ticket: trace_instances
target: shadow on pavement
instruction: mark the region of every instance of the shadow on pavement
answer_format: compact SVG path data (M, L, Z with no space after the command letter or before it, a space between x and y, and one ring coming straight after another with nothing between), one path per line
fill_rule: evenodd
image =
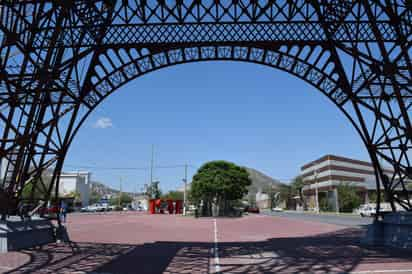
M404 251L362 246L358 243L362 232L357 229L344 229L333 233L321 234L311 237L289 238L275 238L257 242L233 242L219 243L220 271L227 273L260 273L323 272L327 273L336 272L349 272L353 270L360 264L377 264L411 262L410 254ZM140 273L215 273L213 243L179 242L155 242L138 245L93 243L77 243L73 246L53 244L45 246L40 249L33 249L21 251L29 256L30 261L7 273Z

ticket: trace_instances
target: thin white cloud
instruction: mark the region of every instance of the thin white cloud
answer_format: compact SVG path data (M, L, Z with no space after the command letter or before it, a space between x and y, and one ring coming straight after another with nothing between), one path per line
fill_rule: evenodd
M105 117L101 117L94 123L93 127L96 128L102 129L111 128L113 125L112 120L109 118Z

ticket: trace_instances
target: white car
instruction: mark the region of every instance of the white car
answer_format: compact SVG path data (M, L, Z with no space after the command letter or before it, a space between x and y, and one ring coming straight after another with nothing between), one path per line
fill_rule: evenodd
M373 216L376 212L376 205L368 204L364 204L359 207L359 208L354 211L355 213L361 215L359 216L364 217L368 216L369 217Z
M283 208L277 207L273 208L272 207L272 211L277 212L283 212Z
M375 216L376 212L376 204L374 203L370 203L368 204L363 204L357 209L354 212L358 214L362 217L371 217ZM391 212L391 208L389 203L382 203L380 208L380 212Z
M86 207L84 207L80 210L83 212L99 212L106 211L107 209L107 207L100 204L92 204L94 205L90 205Z

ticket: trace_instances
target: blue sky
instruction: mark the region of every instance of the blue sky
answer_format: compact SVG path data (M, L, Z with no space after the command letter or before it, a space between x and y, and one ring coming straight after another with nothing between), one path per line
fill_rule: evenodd
M175 66L151 73L135 80L116 91L99 106L83 125L69 151L65 164L65 171L79 170L83 166L90 166L93 178L118 189L121 176L124 191L140 191L149 178L149 170L112 170L104 167L146 167L150 166L151 144L155 145L155 165L163 166L189 164L189 178L203 162L218 159L232 161L238 164L255 168L275 178L286 182L298 174L300 166L325 154L335 154L368 160L367 153L357 134L347 119L329 99L309 84L284 72L260 65L234 62L206 62ZM183 167L173 168L159 168L154 170L154 178L160 181L160 185L163 190L173 189L180 185L184 174Z

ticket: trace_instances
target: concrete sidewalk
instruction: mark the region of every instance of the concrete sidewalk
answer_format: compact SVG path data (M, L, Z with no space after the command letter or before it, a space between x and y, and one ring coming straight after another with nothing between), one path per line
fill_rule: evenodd
M354 214L340 213L339 214L335 213L319 213L303 211L303 212L298 211L294 211L274 212L269 210L262 211L262 214L270 216L284 217L288 218L304 220L337 225L349 227L362 227L370 224L373 222L373 218L367 217L362 217L358 215Z

